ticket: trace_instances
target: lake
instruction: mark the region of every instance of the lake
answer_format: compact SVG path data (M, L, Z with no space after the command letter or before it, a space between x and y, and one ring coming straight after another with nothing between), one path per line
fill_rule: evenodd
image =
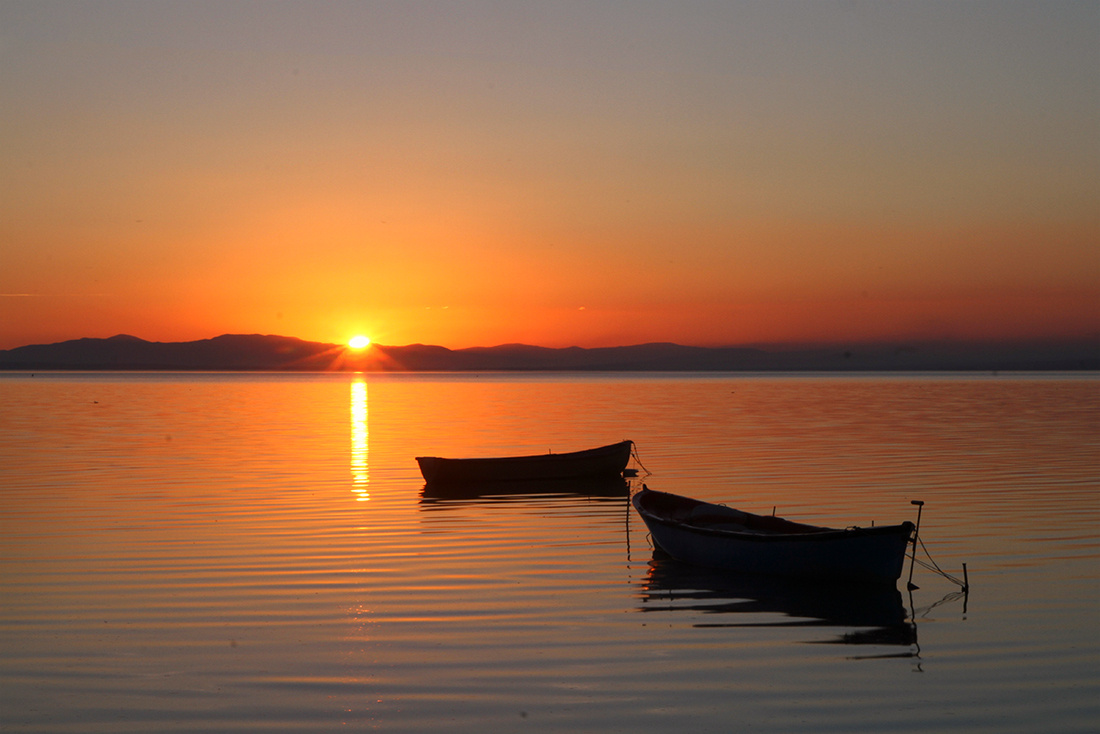
M322 731L593 732L1093 732L1100 726L1100 381L1096 374L900 375L564 374L22 374L0 374L0 730L18 732L318 732ZM650 487L825 526L891 524L917 518L913 500L925 501L920 534L934 562L954 577L967 565L970 591L919 565L907 591L908 563L896 590L843 590L685 568L657 553L625 494L643 481ZM642 476L623 492L584 493L557 486L531 495L438 496L426 491L414 457L527 454L578 449L633 439Z

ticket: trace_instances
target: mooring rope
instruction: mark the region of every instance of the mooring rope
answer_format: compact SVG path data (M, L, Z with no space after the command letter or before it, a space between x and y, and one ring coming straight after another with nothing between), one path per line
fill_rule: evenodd
M651 473L645 466L642 462L638 454L637 448L637 444L631 440L632 449L631 447L631 454L633 458L645 473L645 477L651 475Z
M922 561L921 559L916 558L916 550L913 551L913 561L927 569L935 572L964 589L968 589L968 584L942 570L932 557L924 543L922 538L917 537L917 541L927 556L929 562Z

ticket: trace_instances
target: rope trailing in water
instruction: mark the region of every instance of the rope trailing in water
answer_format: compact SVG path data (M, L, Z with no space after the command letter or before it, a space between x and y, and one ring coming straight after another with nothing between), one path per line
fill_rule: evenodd
M637 449L637 444L631 441L631 456L637 463L645 473L644 475L647 476L651 475L651 473L645 466L642 462L638 454Z
M914 566L918 563L924 568L934 571L948 580L960 586L964 594L968 594L969 586L966 564L963 564L964 581L961 581L942 570L932 557L919 534L922 513L924 502L920 500L912 500L911 504L918 507L918 513L915 531L910 543L913 547L910 558L911 562L907 587L910 592L918 588L912 581ZM923 549L930 563L923 562L917 559L917 544Z
M964 590L968 590L968 583L961 580L942 570L932 557L922 539L918 537L917 541L928 558L928 563L916 558L916 551L914 547L912 560L923 567L940 575L959 586Z

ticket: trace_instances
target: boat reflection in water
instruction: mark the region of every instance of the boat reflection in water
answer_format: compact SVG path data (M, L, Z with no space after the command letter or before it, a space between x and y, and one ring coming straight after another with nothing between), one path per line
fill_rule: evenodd
M624 499L630 496L630 482L621 476L604 478L546 479L453 483L426 483L421 492L422 501L429 502L438 500L491 498L502 499L511 496L529 498L535 495L586 497Z
M659 549L654 552L639 594L642 612L683 613L684 617L706 615L714 621L692 623L693 627L707 628L788 627L849 628L835 637L811 641L822 644L873 645L911 648L903 652L858 657L918 657L916 625L912 623L897 589L884 585L819 583L718 570L681 563Z

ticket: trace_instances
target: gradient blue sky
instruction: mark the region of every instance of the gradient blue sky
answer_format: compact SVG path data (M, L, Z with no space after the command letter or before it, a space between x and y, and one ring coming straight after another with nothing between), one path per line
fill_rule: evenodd
M0 2L0 348L125 332L156 341L200 339L223 333L274 333L335 342L362 332L386 344L433 343L457 347L515 342L592 346L668 341L702 345L947 338L1100 337L1100 2L602 2L598 3L408 2Z

